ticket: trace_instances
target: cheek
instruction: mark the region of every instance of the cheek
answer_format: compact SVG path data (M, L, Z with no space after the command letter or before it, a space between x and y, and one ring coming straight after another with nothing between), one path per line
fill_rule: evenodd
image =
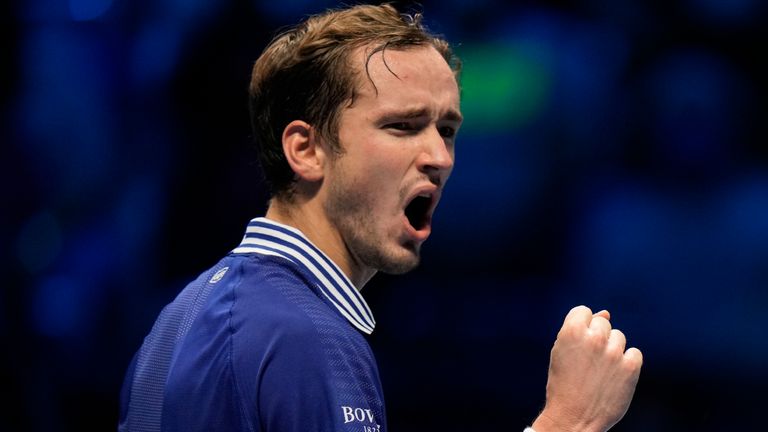
M399 184L393 180L391 176L380 176L372 172L370 174L360 179L352 185L358 197L364 204L361 206L367 214L360 216L367 217L380 227L385 226L390 226L402 213L401 205L403 194Z
M397 211L403 198L403 181L408 177L409 171L413 165L413 155L406 153L409 143L386 136L373 136L378 132L372 131L367 138L358 140L344 150L346 151L337 162L344 178L344 182L347 188L355 190L357 194L365 196L369 206L375 206L379 212L387 215ZM391 211L388 207L395 208Z
M372 193L380 194L389 193L399 187L402 172L402 168L393 163L384 156L384 151L377 151L371 150L360 157L359 161L349 172L352 182L359 187L368 189Z

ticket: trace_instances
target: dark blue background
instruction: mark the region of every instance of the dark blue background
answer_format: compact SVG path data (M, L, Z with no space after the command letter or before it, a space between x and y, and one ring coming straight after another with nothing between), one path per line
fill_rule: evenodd
M371 342L378 356L393 432L521 430L542 407L549 349L565 313L576 303L612 311L614 323L646 357L634 404L616 431L702 431L755 430L763 424L768 374L768 150L766 143L765 42L759 36L767 6L758 0L610 1L443 1L423 1L427 24L453 42L464 60L463 109L467 120L458 140L456 169L441 203L421 269L403 277L377 276L364 291L379 322ZM264 212L266 196L249 142L246 95L250 66L277 29L333 5L333 1L184 0L31 0L1 3L0 10L1 71L0 276L1 393L0 430L60 431L109 430L116 424L118 392L125 368L159 311L183 285L237 244L249 219Z

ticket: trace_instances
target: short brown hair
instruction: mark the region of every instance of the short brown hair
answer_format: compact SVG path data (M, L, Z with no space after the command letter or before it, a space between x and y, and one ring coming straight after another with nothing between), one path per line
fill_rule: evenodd
M282 148L281 135L287 124L294 120L303 120L313 126L324 141L337 153L341 151L338 145L338 122L343 103L353 103L358 83L356 69L349 63L350 53L358 47L375 44L368 58L375 53L389 48L400 49L416 46L433 46L443 57L457 76L460 69L460 63L445 40L430 33L421 23L421 14L409 15L400 13L390 5L359 5L347 9L331 10L311 17L274 38L254 64L249 91L249 104L252 127L261 165L272 195L290 198L293 192L294 173L288 164Z

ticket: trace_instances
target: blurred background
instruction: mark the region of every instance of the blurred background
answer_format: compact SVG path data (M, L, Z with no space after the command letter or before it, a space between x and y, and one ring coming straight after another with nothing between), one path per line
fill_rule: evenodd
M612 311L613 322L646 357L633 406L616 431L703 431L756 430L763 426L768 382L768 143L766 136L765 2L759 0L599 1L426 1L394 3L403 11L423 11L430 28L452 40L464 62L462 106L466 120L457 145L457 165L439 209L421 269L402 277L378 276L364 290L379 323L371 341L380 365L391 431L520 431L543 406L549 349L566 312L577 303ZM161 308L189 281L237 245L249 219L264 213L267 196L249 139L246 90L252 63L277 30L338 2L251 0L31 0L3 2L0 8L1 75L0 182L0 334L2 338L0 431L115 430L122 374Z

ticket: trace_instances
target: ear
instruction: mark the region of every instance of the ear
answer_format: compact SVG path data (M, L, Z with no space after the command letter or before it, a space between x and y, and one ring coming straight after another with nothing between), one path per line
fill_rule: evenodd
M285 127L282 136L282 144L284 153L291 168L299 179L311 182L316 182L323 179L323 166L325 159L325 153L312 126L305 122L300 120L294 120Z

